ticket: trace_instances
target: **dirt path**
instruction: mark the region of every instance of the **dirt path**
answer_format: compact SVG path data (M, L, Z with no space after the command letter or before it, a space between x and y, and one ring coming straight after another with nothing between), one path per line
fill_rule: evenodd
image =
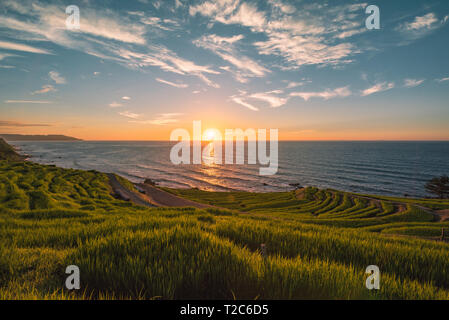
M135 192L133 192L122 186L115 176L112 174L108 173L109 181L114 193L119 196L122 200L129 201L137 205L149 207L156 207L156 205L152 203L151 202L145 195L142 195Z
M440 222L447 221L449 221L449 209L444 209L446 210L440 210L433 212L440 218Z
M141 183L136 185L143 190L149 199L151 203L157 206L164 207L188 207L205 208L209 208L213 207L213 206L196 202L179 197L168 192L162 190L158 188L144 183Z
M305 188L300 188L302 189L297 189L293 192L295 192L296 199L301 200L303 200L305 197Z

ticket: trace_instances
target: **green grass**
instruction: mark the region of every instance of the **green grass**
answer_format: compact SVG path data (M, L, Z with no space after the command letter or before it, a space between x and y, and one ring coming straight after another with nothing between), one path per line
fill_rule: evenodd
M374 196L370 195L369 197L375 198L377 199L390 201L395 202L400 202L418 205L432 209L436 210L440 210L449 209L449 200L447 199L426 199L404 198L393 197L381 196Z
M166 190L186 198L216 206L208 209L182 208L153 208L139 207L112 197L108 176L100 172L64 169L25 162L19 164L0 160L0 299L304 299L449 299L449 244L428 239L437 238L442 227L449 227L448 222L435 222L432 214L417 206L429 201L379 198L368 199L359 195L331 190L309 188L300 191L262 194L239 192L220 193L195 190ZM73 264L80 267L82 290L72 291L64 290L65 267ZM381 289L372 291L365 289L365 267L377 264L381 271ZM267 244L266 257L262 256L259 250L261 243ZM120 177L119 181L132 191L132 184ZM438 206L447 206L447 201L438 201Z

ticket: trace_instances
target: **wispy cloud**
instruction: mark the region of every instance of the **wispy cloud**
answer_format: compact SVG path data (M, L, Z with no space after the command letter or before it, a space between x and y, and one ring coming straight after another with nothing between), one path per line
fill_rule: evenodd
M348 38L353 36L356 35L360 34L367 31L369 29L365 28L362 28L358 29L354 29L346 31L344 31L337 35L337 38L342 39Z
M415 79L405 79L404 82L404 87L410 88L419 86L420 85L426 80L424 79L419 79L421 80Z
M206 66L200 66L191 61L181 58L175 53L162 45L148 44L146 34L153 32L154 27L147 25L138 20L132 19L133 15L120 15L108 10L98 11L89 6L83 7L81 26L80 30L70 31L65 28L66 13L63 6L46 4L34 1L26 1L22 4L11 0L6 0L2 3L8 10L8 16L0 16L0 27L4 28L14 37L20 39L28 39L43 41L49 41L64 47L80 51L99 58L116 62L131 68L158 67L165 71L172 72L183 75L190 75L197 76L208 85L216 88L220 87L204 74L220 74ZM37 53L51 53L42 49L21 46L16 48L23 50L33 51ZM175 26L176 22L171 19L163 19L163 23ZM12 47L10 43L3 42L3 46Z
M306 83L304 82L289 82L287 86L288 89L297 87L302 86Z
M44 100L6 100L3 102L7 103L16 104L48 104L52 103L52 101Z
M143 24L151 26L151 27L160 29L164 31L174 31L178 29L179 28L179 24L175 21L167 19L162 19L158 17L146 17L143 15L140 20Z
M249 3L244 3L240 5L240 1L236 0L226 0L222 1L207 1L198 5L190 7L189 11L192 16L199 14L206 16L213 17L215 21L225 24L241 24L241 25L253 28L261 28L266 22L264 14L258 11L254 5Z
M276 95L272 93L268 92L269 93L257 93L249 95L249 98L260 100L264 101L270 104L270 106L274 108L282 106L286 104L288 100L288 98L283 98Z
M394 88L395 86L394 82L384 82L375 85L362 91L362 96L367 96L372 94L389 90Z
M159 114L156 118L149 120L134 120L129 122L141 124L162 125L165 125L174 123L179 122L178 117L184 115L181 113L161 113L163 114Z
M290 96L295 97L300 97L306 101L307 101L312 98L321 98L327 100L332 98L336 98L340 97L341 98L350 96L352 93L348 86L344 87L342 87L331 90L332 89L328 89L324 91L318 92L294 92L290 93Z
M181 88L186 88L189 86L186 84L174 83L160 78L156 78L155 80L161 83L169 85L174 87Z
M255 100L264 102L269 104L273 108L281 107L287 103L288 97L283 96L285 91L277 89L279 90L274 90L266 92L253 93L249 93L243 90L239 90L239 94L231 96L230 98L233 102L241 105L253 111L259 111L259 107L253 104Z
M417 16L412 22L408 22L404 23L401 27L405 30L411 31L412 30L430 29L431 28L439 21L434 13L429 13L423 16Z
M0 61L8 57L13 57L17 55L1 52L0 53Z
M441 20L438 19L435 13L429 13L422 16L417 16L411 21L407 21L399 25L396 29L405 36L405 40L399 44L407 44L411 41L421 38L440 28L445 25L447 21L446 16Z
M162 70L182 75L191 75L196 76L208 85L217 88L220 86L205 76L205 74L220 74L220 72L214 70L207 66L200 66L191 61L179 57L172 51L162 46L151 46L149 52L150 53L140 53L122 48L113 48L112 51L122 59L121 61L131 67L136 68L153 66L161 68Z
M124 102L122 103L120 102L114 101L109 104L109 107L114 108L116 108L123 107L125 102L130 101L131 99L131 97L127 96L122 96L121 99ZM119 112L119 114L125 116L126 113L128 113L128 111L123 111L125 112Z
M33 34L38 37L39 41L43 39L57 43L64 46L71 46L78 43L75 38L81 36L92 36L105 39L109 39L126 43L145 44L145 40L143 36L145 30L144 26L133 23L110 11L103 11L102 14L88 7L84 7L82 13L82 28L75 31L70 31L66 30L65 25L66 15L64 6L55 5L34 1L33 2L27 1L20 3L14 1L6 0L3 5L8 8L10 13L16 12L21 15L30 16L34 19L19 19L15 17L6 17L0 16L0 24L8 28L17 30L25 35Z
M444 77L446 78L437 79L435 80L441 83L442 82L449 81L449 77Z
M49 85L45 85L41 87L43 88L39 90L33 92L32 94L43 94L45 93L57 91L54 87L55 86Z
M251 77L259 77L263 76L270 71L255 61L246 56L239 54L234 45L244 38L243 35L239 35L228 37L223 37L213 34L211 35L204 36L194 41L194 44L198 46L209 50L213 52L221 58L237 68L237 71L233 71L237 79L241 82L246 82L244 78ZM221 68L231 72L232 70L228 68Z
M141 115L139 114L133 113L129 111L122 111L124 112L119 112L118 114L125 117L133 119L137 119L141 117Z
M55 71L50 71L48 75L56 84L65 84L66 82L65 78L60 75L59 72Z
M236 103L241 105L253 111L259 111L259 108L249 103L244 101L242 97L236 96L231 96L231 100Z
M123 104L115 102L116 101L114 101L110 103L109 106L110 107L112 108L123 107Z
M342 43L337 45L331 46L322 45L317 39L309 38L307 39L301 36L294 36L290 37L280 33L270 35L270 40L256 43L259 49L259 54L272 55L282 55L290 66L290 68L297 68L303 65L330 65L349 62L351 60L343 60L353 53L353 44L347 43ZM285 67L285 69L289 69L289 67Z
M329 7L318 5L308 5L307 10L297 11L289 5L283 5L276 1L269 1L266 11L259 11L255 4L236 0L226 0L222 1L207 1L201 4L190 7L190 15L201 15L209 18L216 23L241 25L249 28L252 32L265 34L267 40L258 41L254 43L260 54L282 56L287 64L282 68L297 68L303 65L331 65L351 62L349 57L359 52L351 43L345 42L336 43L335 39L344 39L361 32L363 19L355 13L362 12L363 4L355 5L341 5ZM329 25L327 21L338 21L338 28Z
M52 54L50 51L43 49L24 44L10 42L4 41L0 41L0 48L8 50L19 51L32 53L45 54Z

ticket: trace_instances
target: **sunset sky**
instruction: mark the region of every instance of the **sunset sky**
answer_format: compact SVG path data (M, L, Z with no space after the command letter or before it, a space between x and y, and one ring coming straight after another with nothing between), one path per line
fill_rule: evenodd
M0 5L0 133L63 134L91 140L168 140L174 128L192 129L192 120L202 120L204 129L216 128L222 131L226 128L278 128L280 139L293 140L449 140L449 1L380 1L363 3L356 1L253 1L231 0L205 1L169 0L107 1L17 1L1 0ZM379 5L381 30L367 30L365 8L371 4ZM67 5L77 5L80 11L80 30L66 29Z

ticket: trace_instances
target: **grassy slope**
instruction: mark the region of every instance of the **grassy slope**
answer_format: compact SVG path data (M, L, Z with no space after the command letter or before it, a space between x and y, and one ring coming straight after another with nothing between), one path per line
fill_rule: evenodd
M264 194L238 193L208 193L196 190L170 190L188 198L218 205L230 209L156 208L141 208L111 197L107 176L98 172L66 169L29 163L0 162L0 299L25 298L174 298L277 298L392 299L449 299L449 244L415 238L387 236L380 232L390 225L396 229L432 225L427 214L410 206L405 212L397 212L386 204L382 210L346 194L308 188L298 199L293 192ZM80 266L83 291L73 292L64 291L65 267L72 264ZM370 291L365 288L365 267L371 264L378 265L382 273L380 291ZM267 244L267 257L263 258L258 249L261 243ZM366 228L355 228L360 224Z
M18 154L10 145L6 143L4 139L0 138L0 160L16 161L20 161L23 160L23 157Z

